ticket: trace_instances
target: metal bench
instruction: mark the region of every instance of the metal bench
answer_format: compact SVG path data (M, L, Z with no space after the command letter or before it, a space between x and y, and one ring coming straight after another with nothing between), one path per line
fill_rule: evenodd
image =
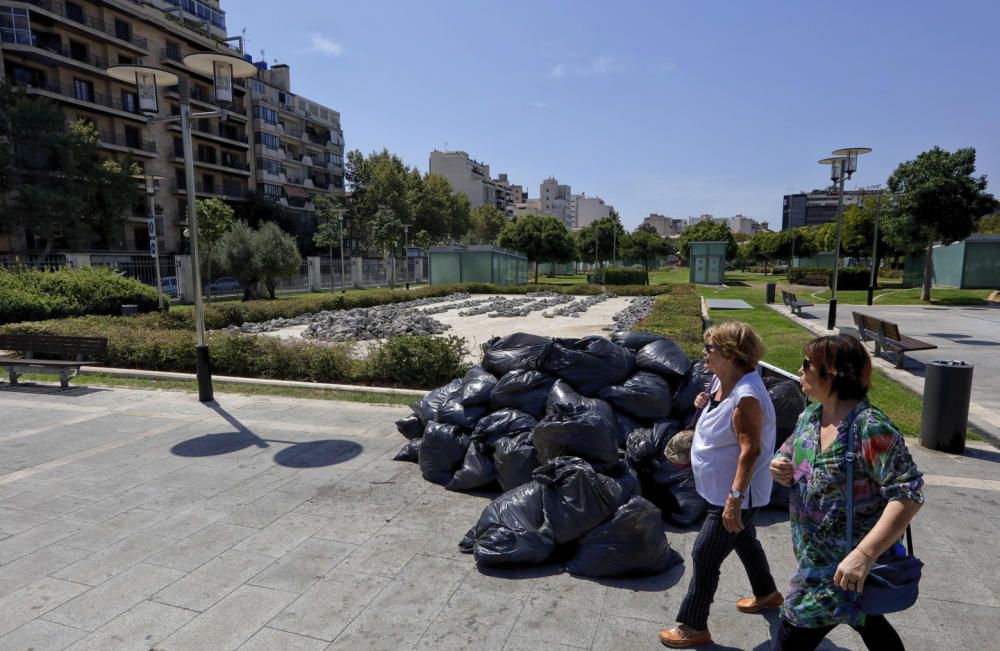
M100 365L107 355L107 339L102 337L77 337L73 336L0 334L0 350L21 353L24 357L0 357L0 366L6 367L11 385L16 385L20 375L27 371L59 374L61 388L68 388L70 379L76 376L82 365Z
M782 295L783 303L788 307L792 313L801 316L802 312L801 311L803 307L809 307L814 305L814 304L798 300L795 294L786 290L782 290Z
M874 341L875 355L881 355L884 350L892 351L895 355L895 368L903 368L905 361L905 353L914 351L936 349L936 345L900 334L898 324L855 312L853 316L862 341Z

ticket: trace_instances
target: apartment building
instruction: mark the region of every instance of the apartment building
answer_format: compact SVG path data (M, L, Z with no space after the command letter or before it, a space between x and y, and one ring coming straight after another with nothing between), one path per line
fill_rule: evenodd
M570 185L560 185L557 179L550 177L540 184L539 198L543 213L554 216L561 220L568 229L572 229L574 225L572 213L572 195Z
M816 225L835 221L839 198L837 190L832 188L784 195L782 211L782 229ZM874 189L858 189L844 191L844 206L855 205L862 205L866 196L877 194L881 191Z
M226 16L217 0L0 0L0 68L4 80L57 103L68 121L82 119L92 122L100 132L101 148L109 157L134 159L146 173L164 178L156 184L154 198L160 252L174 253L186 251L187 197L183 146L179 122L149 121L139 110L135 87L107 75L108 66L137 63L163 68L188 79L192 112L224 108L224 116L193 120L192 137L196 197L222 197L241 214L257 190L293 210L304 228L312 223L310 195L316 191L344 195L344 141L338 112L291 93L288 67L259 65L256 78L233 79L233 102L217 102L214 97L212 78L187 68L182 61L187 54L209 51L240 55L226 44ZM148 250L146 207L140 194L126 225L126 249L139 252ZM179 87L159 88L159 117L179 114ZM36 248L30 232L13 245L19 248Z
M290 68L282 63L269 68L265 62L259 62L257 76L248 80L251 102L255 180L257 191L288 209L294 216L300 241L307 241L317 225L311 198L316 193L329 194L344 200L344 141L339 112L291 92Z
M589 197L584 193L571 195L571 216L574 230L588 226L597 220L609 217L614 207L607 204L599 197Z
M676 219L660 214L652 213L644 219L644 224L649 224L653 226L661 237L679 237L682 231L687 225L687 221L683 219Z
M464 194L468 197L471 210L483 205L497 206L498 202L497 193L498 187L491 179L489 165L473 159L464 151L443 151L435 150L431 152L429 163L429 172L440 175L447 179L455 192Z

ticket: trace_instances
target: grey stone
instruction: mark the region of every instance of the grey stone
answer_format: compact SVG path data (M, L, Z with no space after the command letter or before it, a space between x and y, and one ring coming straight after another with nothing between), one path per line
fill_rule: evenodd
M281 630L330 641L337 637L370 603L389 582L387 578L335 569L305 592L271 621L270 626Z
M286 651L323 651L327 646L327 642L266 627L259 631L245 643L239 647L239 651L273 651L277 650Z
M53 649L64 649L86 634L85 631L39 619L35 619L14 630L0 638L0 649L11 650L11 651Z
M5 635L66 602L87 590L86 586L50 577L46 577L31 584L0 599L0 635Z
M58 578L93 586L103 582L151 556L171 542L169 539L141 534L134 534L91 555L53 574Z
M249 639L294 599L295 595L280 591L250 586L241 586L165 640L159 646L158 651L204 650L225 651L237 648Z
M460 588L452 596L415 645L416 649L453 649L457 651L468 649L497 649L502 647L523 607L523 602L508 597L472 591L466 591Z
M149 601L143 601L70 647L68 651L107 651L111 649L122 650L147 651L154 648L159 649L159 643L195 617L197 612Z
M147 559L149 563L186 571L192 571L243 541L258 530L247 527L240 527L223 524L212 524L183 540L173 544Z
M253 578L250 584L297 593L302 593L316 582L322 579L345 558L357 549L357 545L313 538L309 538L286 554Z
M185 577L152 597L154 601L198 611L204 611L251 578L274 560L270 557L230 550L210 561Z

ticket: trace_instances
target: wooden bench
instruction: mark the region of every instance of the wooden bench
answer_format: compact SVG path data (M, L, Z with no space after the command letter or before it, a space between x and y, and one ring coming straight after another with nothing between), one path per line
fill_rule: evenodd
M874 341L875 355L881 355L883 350L889 350L895 353L895 368L904 368L905 353L914 351L936 349L935 345L901 334L897 324L853 311L853 317L862 341Z
M826 274L806 274L802 279L803 284L819 286L827 286L829 283L829 276Z
M783 303L788 306L792 313L801 316L802 312L801 311L803 307L809 307L814 305L814 304L798 300L795 294L786 290L782 290L782 295Z
M102 337L81 337L69 336L0 334L0 350L24 354L22 358L0 357L0 366L6 367L11 385L17 385L19 376L27 370L42 373L54 373L59 375L62 389L68 388L70 379L76 376L82 365L98 365L107 356L107 339Z

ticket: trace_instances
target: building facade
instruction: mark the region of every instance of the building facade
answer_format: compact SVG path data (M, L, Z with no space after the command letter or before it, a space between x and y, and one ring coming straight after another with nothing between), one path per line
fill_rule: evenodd
M473 159L465 151L445 151L433 150L430 155L429 172L440 175L447 179L455 192L464 194L468 197L471 210L483 205L494 206L498 205L497 186L491 179L489 166Z
M561 185L555 178L551 177L540 183L539 199L541 207L543 213L554 216L562 221L567 229L572 229L574 225L572 211L572 193L569 185Z
M613 207L607 204L599 197L588 197L584 193L571 195L571 215L574 229L579 229L587 226L600 219L610 217Z
M193 190L198 198L219 197L232 204L238 213L246 207L257 187L277 201L287 196L284 186L343 193L343 140L338 113L291 95L282 75L262 70L257 79L233 79L233 102L216 102L211 76L195 72L184 65L184 56L197 52L219 52L240 56L240 52L222 43L226 36L226 17L218 0L0 0L0 68L4 82L20 87L30 94L52 99L69 121L85 120L93 124L100 135L102 154L118 159L133 158L145 174L163 178L154 185L153 202L161 253L178 253L186 250L187 193ZM184 166L184 151L179 121L150 121L139 110L135 86L112 79L106 69L113 65L138 63L165 69L187 79L192 112L225 109L224 116L192 120L192 154L195 170L195 188L187 188ZM126 222L125 251L148 251L147 208L140 195ZM158 88L160 119L179 114L179 87ZM262 161L281 156L281 150L297 154L299 160L287 161L285 178L300 180L301 184L278 183L279 194L266 185L280 178L281 169ZM37 244L30 232L10 235L10 247L33 249ZM256 106L265 106L264 97L275 97L274 113L260 119ZM302 136L294 142L282 137L280 123ZM259 147L258 136L275 148ZM287 103L281 104L278 89L285 91ZM272 178L265 171L279 172Z
M803 227L828 223L835 221L839 199L837 190L836 189L814 190L808 193L801 193L784 195L782 211L782 229ZM879 194L878 190L857 189L844 191L844 206L855 205L861 205L866 195Z
M649 224L653 226L661 237L679 237L681 233L687 224L687 220L671 218L667 216L654 213L652 213L644 219L644 224Z

